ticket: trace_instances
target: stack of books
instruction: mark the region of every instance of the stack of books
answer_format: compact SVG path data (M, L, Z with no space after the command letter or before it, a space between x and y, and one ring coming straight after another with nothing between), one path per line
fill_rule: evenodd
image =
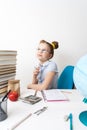
M7 92L8 82L8 80L12 80L15 79L16 73L16 64L17 58L16 60L17 52L18 51L12 50L0 50L0 95L3 93Z

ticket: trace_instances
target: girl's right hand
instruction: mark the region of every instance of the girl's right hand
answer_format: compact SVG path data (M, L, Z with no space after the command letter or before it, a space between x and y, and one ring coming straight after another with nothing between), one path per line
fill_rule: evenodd
M36 77L38 76L36 75L38 75L40 71L40 67L35 67L34 71L33 72L33 76Z

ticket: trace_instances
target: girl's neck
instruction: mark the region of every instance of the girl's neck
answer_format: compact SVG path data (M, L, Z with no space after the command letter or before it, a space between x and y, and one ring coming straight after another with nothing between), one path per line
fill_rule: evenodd
M44 61L40 61L40 64L42 65L46 62L50 60L48 60Z

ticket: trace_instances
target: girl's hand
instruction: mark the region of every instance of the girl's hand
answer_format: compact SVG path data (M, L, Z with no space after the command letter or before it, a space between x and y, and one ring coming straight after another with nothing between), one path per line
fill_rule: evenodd
M33 77L36 78L40 71L40 67L35 67L34 71L33 72Z
M40 71L40 67L35 67L34 71L33 72L32 84L38 84L38 80L37 77ZM28 87L29 89L29 86Z

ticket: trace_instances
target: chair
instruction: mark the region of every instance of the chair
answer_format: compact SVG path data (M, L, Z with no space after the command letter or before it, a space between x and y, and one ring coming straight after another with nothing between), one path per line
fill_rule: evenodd
M57 88L60 89L73 89L74 88L73 75L74 66L70 65L69 65L67 66L66 66L60 75L58 79L57 84L58 85Z

